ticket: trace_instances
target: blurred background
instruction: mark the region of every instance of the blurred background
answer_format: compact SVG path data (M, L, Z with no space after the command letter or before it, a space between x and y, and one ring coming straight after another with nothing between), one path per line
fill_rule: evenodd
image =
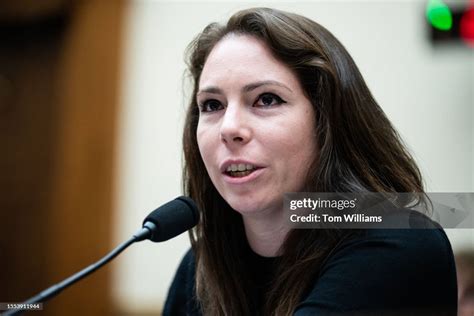
M474 56L473 1L364 1L246 2L230 1L196 2L137 0L3 0L0 4L0 232L0 302L20 302L96 261L134 233L150 210L181 194L181 134L189 91L185 75L184 50L189 42L211 21L224 21L236 10L257 6L267 6L303 14L328 28L346 47L355 60L375 97L402 136L421 167L429 192L474 192ZM108 265L44 305L44 312L30 312L35 315L125 315L155 315L160 313L169 285L181 258L189 247L188 235L184 234L168 242L157 245L146 241L131 247ZM448 229L447 233L456 252L474 252L474 229Z

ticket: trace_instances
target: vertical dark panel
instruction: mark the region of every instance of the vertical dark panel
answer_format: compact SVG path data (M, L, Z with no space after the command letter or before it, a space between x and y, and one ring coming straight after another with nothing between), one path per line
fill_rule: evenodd
M26 23L16 24L11 21L0 21L0 151L0 255L1 259L0 280L0 302L14 302L26 297L39 290L47 284L46 268L48 264L48 255L46 246L49 242L47 233L50 214L49 201L52 191L52 180L55 158L54 154L56 143L58 102L56 85L58 77L59 56L63 41L66 18L62 15L41 18Z
M18 302L78 271L101 257L111 250L113 185L115 142L122 26L125 7L122 1L89 0L69 2L73 6L59 6L60 10L47 10L48 14L34 17L14 4L14 15L23 19L9 19L5 12L0 13L0 255L0 302ZM111 296L109 266L65 291L44 306L44 312L33 312L38 315L113 315Z
M121 28L123 9L122 1L95 1L77 1L63 52L59 85L61 109L59 113L59 129L55 168L53 180L53 190L49 238L58 242L51 243L50 254L55 258L49 270L52 279L59 279L88 265L111 250L111 227L116 117L117 115ZM111 313L110 280L110 265L69 289L48 306L51 314L60 315L66 310L68 315L106 315Z

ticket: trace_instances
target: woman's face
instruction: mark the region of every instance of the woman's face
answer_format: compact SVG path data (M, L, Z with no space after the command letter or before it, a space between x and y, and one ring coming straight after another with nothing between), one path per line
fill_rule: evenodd
M200 114L197 132L197 141L204 164L213 183L218 191L231 207L245 216L256 216L272 214L282 210L284 193L300 191L303 187L309 166L316 153L314 111L297 78L290 68L274 58L268 48L256 38L244 35L229 35L220 41L212 50L205 64L200 78L197 102L200 108Z

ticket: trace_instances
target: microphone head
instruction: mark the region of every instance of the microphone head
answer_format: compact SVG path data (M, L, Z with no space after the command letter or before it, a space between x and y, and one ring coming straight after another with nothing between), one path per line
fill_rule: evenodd
M151 222L157 227L152 229L151 230L151 235L148 239L154 242L159 242L168 240L194 227L198 222L199 216L196 204L192 199L184 196L181 196L163 205L156 209L147 216L143 223L143 227L147 222ZM154 225L147 225L148 228Z

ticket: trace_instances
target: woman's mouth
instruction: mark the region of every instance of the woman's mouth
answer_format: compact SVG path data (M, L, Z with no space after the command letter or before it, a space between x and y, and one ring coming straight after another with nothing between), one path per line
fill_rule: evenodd
M247 176L256 170L258 168L250 164L232 164L227 167L225 174L229 175L230 177L237 178L243 177Z

